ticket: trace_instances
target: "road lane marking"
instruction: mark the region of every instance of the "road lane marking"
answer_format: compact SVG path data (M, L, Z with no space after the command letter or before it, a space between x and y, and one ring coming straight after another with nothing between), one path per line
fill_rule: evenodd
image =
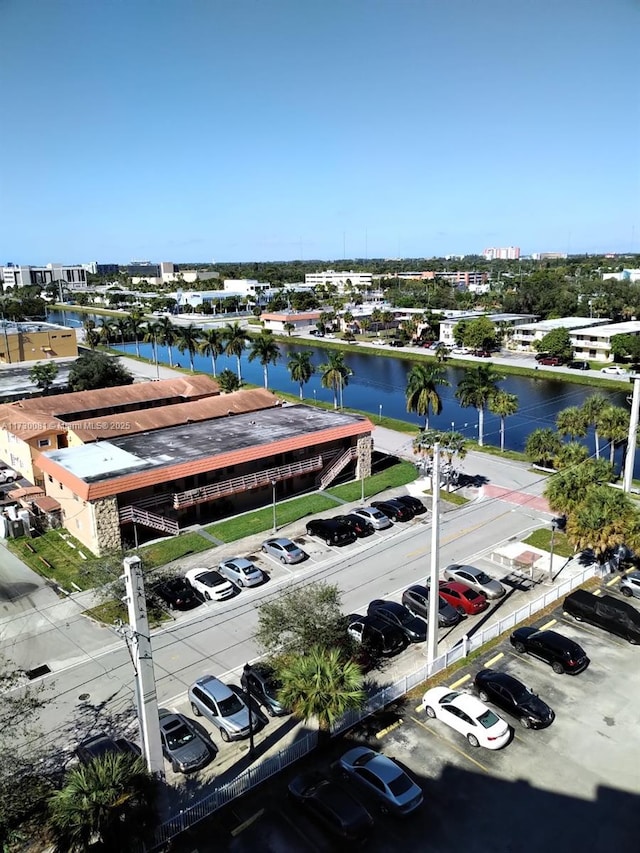
M467 674L462 677L450 685L450 689L454 689L461 685L471 678L471 675L467 673Z
M606 583L606 586L609 587L619 582L620 578L620 576L615 576L614 578ZM598 593L593 593L596 594Z
M503 657L504 657L504 652L500 652L488 661L485 664L486 667L489 667L495 663Z
M403 720L401 718L392 724L381 730L375 735L376 739L380 739L386 735L403 724Z
M439 735L424 723L416 718L412 717L413 721L442 742L446 744L465 758L473 763L483 771L489 774L490 770L480 762L470 756L464 751Z
M421 704L415 708L415 712L419 713L423 711L424 710L424 706Z
M601 591L600 589L596 589L593 594L597 596L601 595Z
M510 656L520 661L525 662L533 666L537 669L538 668L536 664L537 658L532 660L525 654L521 654L514 652L509 652Z
M547 629L556 624L557 620L553 619L541 626L538 630L542 631Z

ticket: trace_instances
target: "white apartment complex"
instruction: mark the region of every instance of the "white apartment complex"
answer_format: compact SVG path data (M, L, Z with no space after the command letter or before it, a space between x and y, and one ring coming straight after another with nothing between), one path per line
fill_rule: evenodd
M72 287L85 287L87 283L87 272L82 265L65 265L57 263L50 263L45 266L18 265L10 264L2 267L2 279L5 287L16 287L32 285L38 285L43 287L54 282L61 282Z
M439 330L439 340L451 347L455 346L454 329L458 322L462 320L473 320L483 316L487 317L496 327L505 331L516 333L516 330L524 324L528 324L534 319L535 315L527 314L491 313L468 311L459 311L455 316L451 316L441 320Z
M594 326L610 324L612 320L605 318L596 320L585 317L567 317L565 318L557 318L519 325L515 330L511 340L511 347L519 351L533 351L534 343L540 340L548 333L557 329L577 330Z
M607 362L614 361L611 352L611 340L613 336L624 334L636 336L640 335L640 321L629 321L599 326L593 325L573 332L571 336L574 352L574 358L587 360Z
M498 247L484 248L483 255L485 259L490 261L497 260L515 260L520 258L520 247L514 246L507 247Z
M341 271L327 270L323 272L311 273L305 274L305 284L311 286L317 286L330 284L336 286L339 293L343 293L348 286L349 281L353 287L360 289L371 289L373 285L372 274L350 271Z

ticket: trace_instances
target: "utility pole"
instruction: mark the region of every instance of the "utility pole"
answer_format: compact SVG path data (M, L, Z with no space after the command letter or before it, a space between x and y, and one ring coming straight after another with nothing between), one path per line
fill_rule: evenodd
M154 672L150 632L148 620L141 561L139 557L127 557L123 560L126 595L125 601L127 605L131 632L131 653L136 683L136 694L138 701L138 715L143 753L149 772L164 779L164 763L160 733L157 696Z
M635 374L630 378L634 385L633 390L631 410L625 466L623 482L623 491L629 493L631 492L635 459L636 443L638 428L640 408L640 375Z
M432 505L431 556L429 598L427 657L428 664L432 664L437 656L438 634L439 590L439 534L440 470L440 442L435 442L433 448L432 487Z

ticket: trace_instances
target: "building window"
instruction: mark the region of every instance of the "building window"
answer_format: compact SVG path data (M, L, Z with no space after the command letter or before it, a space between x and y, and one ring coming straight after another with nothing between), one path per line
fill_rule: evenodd
M49 447L50 445L50 440L51 439L48 438L44 439L39 439L38 442L38 447L40 448L45 447Z
M52 483L53 481L53 479L51 475L48 475L48 481Z

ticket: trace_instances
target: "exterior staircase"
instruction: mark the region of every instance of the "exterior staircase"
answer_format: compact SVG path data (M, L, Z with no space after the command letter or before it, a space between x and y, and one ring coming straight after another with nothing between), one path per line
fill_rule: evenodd
M334 481L338 475L352 460L356 459L358 454L357 447L353 446L344 451L343 453L336 457L322 473L318 479L318 489L323 490Z
M175 535L179 533L179 525L177 521L156 513L153 513L134 505L129 505L119 509L119 520L121 525L125 523L133 523L138 524L170 534Z

